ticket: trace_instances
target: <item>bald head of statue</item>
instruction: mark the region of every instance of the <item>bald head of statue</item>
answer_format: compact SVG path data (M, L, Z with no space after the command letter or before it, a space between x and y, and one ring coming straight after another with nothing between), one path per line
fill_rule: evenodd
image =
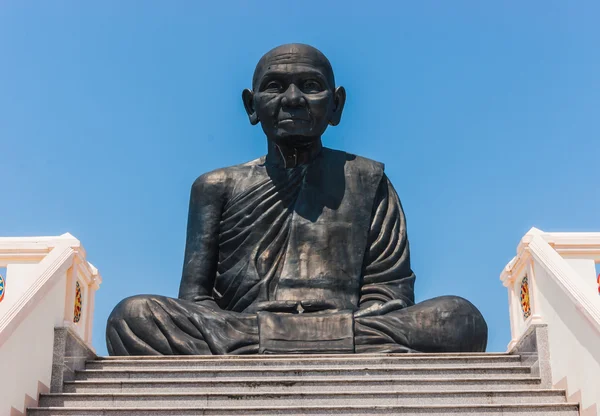
M335 86L334 74L330 63L323 53L311 46L303 44L285 44L277 47L266 53L258 62L253 76L252 89L243 90L242 98L251 123L254 125L260 122L263 130L268 139L279 145L290 146L302 146L318 140L329 125L337 125L340 121L346 97L344 88Z

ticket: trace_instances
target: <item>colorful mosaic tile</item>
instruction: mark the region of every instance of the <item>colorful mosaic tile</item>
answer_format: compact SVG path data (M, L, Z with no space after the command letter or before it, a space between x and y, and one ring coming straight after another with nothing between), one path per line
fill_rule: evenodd
M4 298L5 294L5 290L6 282L4 277L0 274L0 303Z
M77 280L76 284L75 297L74 311L74 315L73 322L77 323L80 321L82 308L82 293L80 284Z
M526 276L522 279L520 291L521 299L521 307L523 314L524 319L529 318L531 314L530 301L530 297L528 281L528 277Z

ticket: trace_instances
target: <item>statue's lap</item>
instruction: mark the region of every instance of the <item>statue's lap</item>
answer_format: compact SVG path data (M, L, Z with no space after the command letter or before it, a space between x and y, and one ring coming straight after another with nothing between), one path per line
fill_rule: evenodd
M312 314L288 314L270 313L269 322L300 323L305 320L308 326L314 325L315 319L326 321L330 319L338 333L332 334L331 339L346 338L341 342L329 342L317 338L313 349L299 346L298 331L294 331L288 343L279 336L280 341L274 348L273 337L259 336L260 314L252 313L248 314L215 309L189 301L155 295L140 295L125 299L116 307L108 321L107 340L116 355L199 355L216 354L303 353L444 352L475 352L485 350L487 339L487 326L479 311L468 301L459 297L445 296L436 298L378 316L354 317L354 327L344 333L343 328L352 323L351 312L344 312ZM324 334L318 327L314 334Z

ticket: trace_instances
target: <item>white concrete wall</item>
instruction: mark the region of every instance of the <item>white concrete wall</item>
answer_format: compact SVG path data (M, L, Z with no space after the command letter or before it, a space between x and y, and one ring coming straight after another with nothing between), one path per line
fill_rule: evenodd
M65 289L66 275L62 274L53 282L53 286L44 297L20 324L6 341L0 347L0 359L2 363L2 388L0 388L0 415L9 416L12 408L24 413L27 396L37 401L39 382L43 384L42 389L48 390L50 385L53 351L54 327L62 324L65 298Z
M558 387L566 388L569 396L576 395L581 401L582 409L586 409L600 402L600 334L595 326L579 311L577 306L562 289L554 278L541 267L536 269L536 277L538 284L537 300L545 322L549 325L548 330L552 376L553 384Z
M510 351L532 324L542 323L548 326L549 347L552 378L551 383L556 387L565 389L571 400L580 401L582 416L600 416L600 299L596 277L596 264L600 262L600 233L547 233L533 228L523 238L517 249L517 255L506 267L501 276L502 283L508 289L512 339L508 347ZM531 316L527 318L523 316L520 299L521 281L526 274L529 281Z
M0 361L2 365L0 392L0 416L14 416L24 414L26 406L35 406L39 393L49 389L51 378L55 327L69 326L92 351L91 341L95 291L99 288L101 278L94 266L86 261L86 253L79 241L69 234L56 237L13 238L0 238L0 267L7 267L7 282L4 299L0 304ZM78 323L73 323L75 292L75 284L78 280L83 293L82 315Z
M565 258L566 261L582 278L579 283L584 291L590 295L590 300L600 306L600 296L598 296L598 289L595 260L591 259L571 258Z

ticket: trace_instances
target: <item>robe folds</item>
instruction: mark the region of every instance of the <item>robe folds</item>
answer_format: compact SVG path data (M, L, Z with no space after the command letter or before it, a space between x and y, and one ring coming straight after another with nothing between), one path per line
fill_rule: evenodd
M198 178L192 187L183 275L178 299L145 295L125 299L115 308L107 323L107 343L110 355L201 354L236 354L302 352L405 352L484 351L487 340L487 327L479 311L465 299L444 296L414 305L414 275L411 269L405 218L399 199L380 163L339 151L324 148L311 163L287 169L268 162L264 157L244 164L207 173ZM267 302L278 302L283 305L301 304L300 311L312 321L297 315L269 315L260 308ZM301 342L293 331L306 331L298 337L310 338L311 324L318 327L317 336L332 338L324 344L307 339ZM331 310L320 309L311 316L311 305L324 303L331 305ZM286 338L297 348L286 349Z

